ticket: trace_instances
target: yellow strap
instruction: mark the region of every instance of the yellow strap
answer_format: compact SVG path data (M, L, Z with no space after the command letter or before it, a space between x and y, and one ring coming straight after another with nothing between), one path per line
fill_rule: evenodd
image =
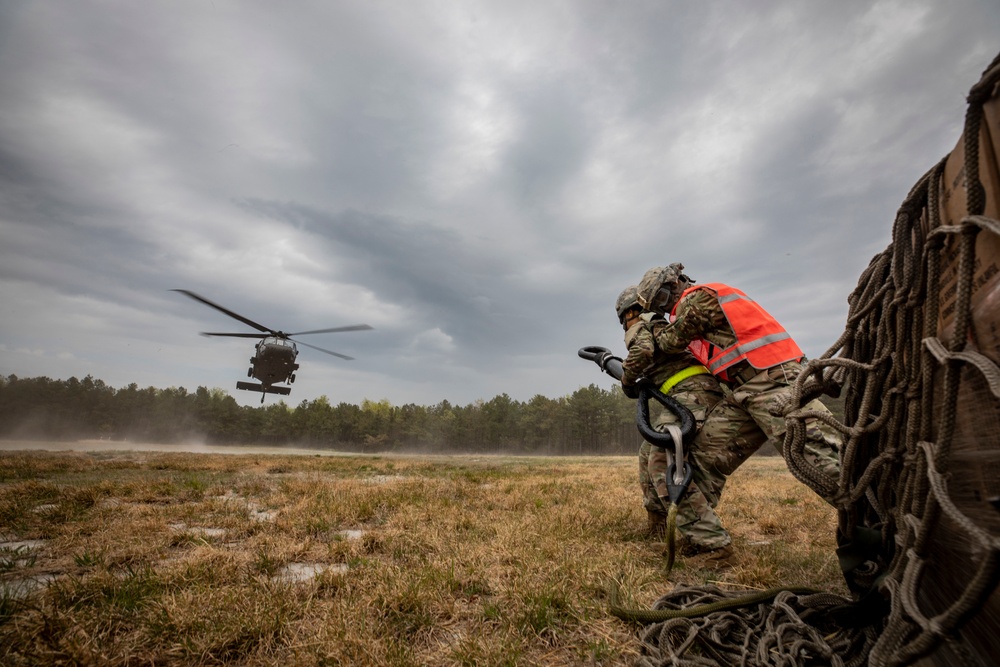
M711 373L704 365L694 365L686 368L673 375L669 378L660 386L659 391L665 395L678 384L682 381L690 377L697 375Z

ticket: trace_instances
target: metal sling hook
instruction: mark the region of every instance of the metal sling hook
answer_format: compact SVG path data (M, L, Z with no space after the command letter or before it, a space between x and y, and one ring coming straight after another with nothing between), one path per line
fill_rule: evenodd
M696 424L693 414L684 406L674 399L661 393L655 388L647 384L641 387L637 405L637 426L644 439L654 445L662 448L672 455L666 474L666 484L670 501L676 505L684 494L693 477L693 469L684 454L684 445L689 444L696 434ZM680 419L680 426L670 425L664 432L656 431L650 424L649 398L655 399Z
M637 403L636 423L641 436L649 443L673 453L673 460L669 465L667 473L667 486L671 501L677 504L689 485L693 475L693 469L684 457L684 445L689 444L696 434L696 424L693 414L683 405L674 399L661 393L658 388L642 382ZM595 362L603 371L620 382L623 375L622 360L606 348L598 346L589 346L579 349L578 354L581 358ZM649 398L654 398L665 408L677 416L680 422L680 427L668 428L666 432L657 431L650 424ZM679 431L679 437L675 437L671 431ZM680 462L679 470L676 462Z

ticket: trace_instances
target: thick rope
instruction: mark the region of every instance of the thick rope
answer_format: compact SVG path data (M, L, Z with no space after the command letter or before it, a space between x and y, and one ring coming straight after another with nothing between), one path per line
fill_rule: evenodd
M824 592L811 587L801 586L777 587L740 596L724 598L713 602L700 604L692 607L669 609L639 609L622 607L619 601L619 588L615 585L611 588L609 610L613 615L623 620L647 624L679 618L695 618L719 611L735 609L773 600L779 593L786 592L797 594L820 594Z
M712 586L698 587L678 587L658 601L650 613L667 618L644 626L640 635L643 653L635 664L645 667L676 665L707 667L738 665L835 665L855 667L861 664L857 656L864 653L876 638L869 628L839 629L828 621L829 614L844 603L841 597L824 593L812 593L808 587L786 590L763 591L748 595L733 594ZM625 619L633 622L646 623L645 617Z
M836 497L840 546L863 549L843 563L852 600L799 587L739 595L712 587L676 587L644 611L621 606L616 585L611 591L611 612L620 619L643 624L641 667L743 665L904 667L910 665L994 664L1000 578L1000 367L978 340L984 308L985 288L998 290L1000 221L984 215L988 204L979 163L996 159L996 150L979 146L998 130L988 126L983 106L1000 95L1000 54L969 93L960 166L944 158L915 184L897 212L890 247L874 257L848 299L849 313L844 331L823 357L811 361L798 379L784 413L787 429L781 449L792 475L825 497ZM817 417L843 434L840 478L834 481L805 460L805 420ZM844 396L844 421L828 419L802 408L815 395L839 392ZM942 221L943 211L953 216L962 185L966 195L963 219ZM994 318L1000 306L992 305L984 314Z

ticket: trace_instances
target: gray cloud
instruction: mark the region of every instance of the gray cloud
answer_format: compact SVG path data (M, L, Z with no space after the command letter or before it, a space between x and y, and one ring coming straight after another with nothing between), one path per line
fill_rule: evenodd
M517 293L508 294L504 285L511 270L502 258L491 257L487 249L468 242L457 231L437 228L425 223L400 221L391 218L351 211L331 215L294 204L247 200L239 203L245 210L292 225L309 234L317 245L313 249L330 265L338 267L333 273L357 283L373 294L379 303L400 308L408 317L397 325L401 330L439 327L461 339L468 351L482 343L495 345L515 334L520 324L508 319L517 312L508 300L516 301Z
M469 402L505 392L516 398L565 395L590 382L610 384L575 356L587 344L622 347L611 303L650 266L681 260L697 280L735 283L773 310L813 356L840 335L848 294L871 257L887 245L895 210L915 181L954 146L962 129L964 95L999 48L1000 7L986 0L814 3L626 3L300 3L293 6L216 0L210 3L3 3L0 15L0 372L61 377L90 373L112 384L233 386L249 349L243 341L203 339L195 332L242 325L167 290L188 288L268 326L295 331L368 321L373 332L318 336L308 342L358 357L349 363L305 351L293 402L325 394L335 401L385 397L397 403Z

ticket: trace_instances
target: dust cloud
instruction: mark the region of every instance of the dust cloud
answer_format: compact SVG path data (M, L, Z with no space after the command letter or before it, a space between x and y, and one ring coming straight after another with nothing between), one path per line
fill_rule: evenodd
M0 440L0 451L58 451L91 452L119 451L177 453L252 455L291 455L314 456L358 456L356 453L304 448L255 446L211 445L198 442L185 442L169 444L142 443L126 441L94 440L62 441Z

